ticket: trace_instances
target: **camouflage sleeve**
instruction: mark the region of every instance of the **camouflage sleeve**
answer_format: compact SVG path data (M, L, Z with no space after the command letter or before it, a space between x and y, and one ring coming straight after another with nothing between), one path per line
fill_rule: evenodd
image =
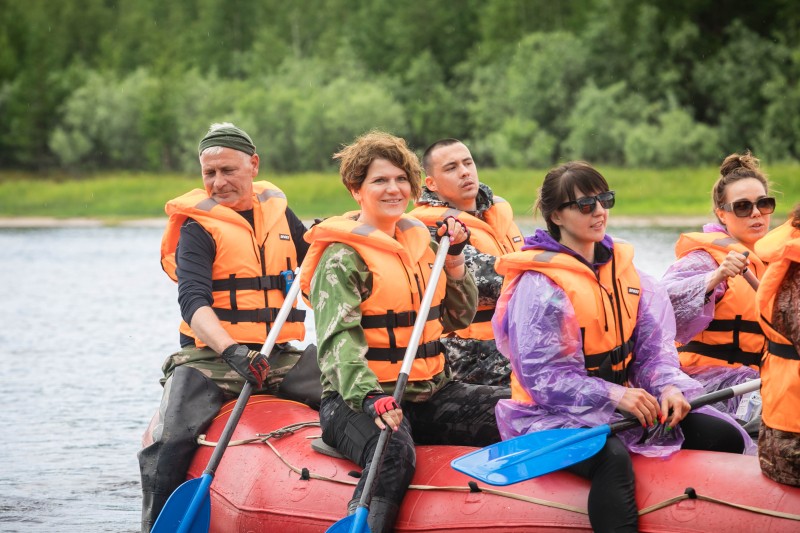
M504 278L495 271L494 266L497 258L493 255L480 252L474 246L468 245L464 250L466 265L470 272L474 275L478 291L478 306L495 306L500 294Z
M361 411L363 398L370 392L382 390L374 373L369 369L365 356L368 346L361 324L361 302L369 295L372 277L365 263L353 248L336 242L326 248L312 279L309 297L314 313L318 347L318 359L323 378L323 394L335 390L354 411Z
M446 276L446 292L443 304L442 322L445 334L468 326L472 321L477 307L478 291L473 274L467 268L466 275L461 279L456 279ZM434 250L438 249L438 244L432 241L431 246Z

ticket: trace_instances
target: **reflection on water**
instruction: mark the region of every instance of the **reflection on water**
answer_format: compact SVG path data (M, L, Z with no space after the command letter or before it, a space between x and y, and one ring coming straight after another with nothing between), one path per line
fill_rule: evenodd
M178 346L176 286L162 273L159 262L160 228L124 228L87 228L0 230L0 273L4 282L5 303L0 309L0 347L2 354L0 381L7 402L4 410L3 467L0 471L0 531L84 531L133 532L139 529L140 496L137 452L143 432L160 399L160 366L165 357ZM638 267L659 278L671 261L677 229L612 229L612 234L635 244Z

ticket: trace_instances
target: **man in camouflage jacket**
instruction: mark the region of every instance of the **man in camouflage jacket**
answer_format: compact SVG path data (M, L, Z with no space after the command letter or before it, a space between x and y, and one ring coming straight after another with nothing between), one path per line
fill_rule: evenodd
M460 330L441 340L454 378L467 383L509 386L510 367L508 359L497 350L491 327L491 316L501 291L503 278L493 270L497 256L519 250L523 242L523 237L512 219L511 208L505 200L494 195L488 185L479 182L477 169L468 148L457 139L443 139L433 144L426 150L422 161L426 175L422 195L416 203L417 207L410 214L424 221L434 235L436 228L435 221L449 215L456 216L469 227L472 235L464 251L467 267L476 279L478 290L478 310L472 327Z

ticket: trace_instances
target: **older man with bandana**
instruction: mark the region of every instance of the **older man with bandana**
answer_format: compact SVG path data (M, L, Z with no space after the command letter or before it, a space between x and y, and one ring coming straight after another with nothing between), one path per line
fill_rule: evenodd
M148 429L145 441L153 441L139 452L143 495L142 532L149 532L170 494L184 481L200 435L204 432L224 402L237 397L248 380L257 392L280 394L284 378L303 353L287 343L304 337L304 311L292 310L269 356L259 353L284 298L287 282L309 248L303 237L306 227L288 207L284 193L268 181L254 181L259 171L259 157L248 133L230 123L213 124L198 146L204 188L193 190L168 202L165 209L169 217L161 246L162 268L178 285L178 301L183 319L180 325L180 350L167 358L163 365L163 394L159 411Z

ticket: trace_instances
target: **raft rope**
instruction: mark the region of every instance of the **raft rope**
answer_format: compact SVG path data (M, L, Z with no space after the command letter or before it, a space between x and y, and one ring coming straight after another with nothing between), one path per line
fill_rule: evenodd
M255 437L246 439L234 440L230 441L228 446L235 446L261 442L267 444L268 439L273 438L280 438L284 436L292 434L301 429L308 427L320 427L320 422L304 422L288 425L281 428L265 434L259 433ZM197 444L213 447L217 446L217 442L208 441L205 434L200 434L197 439ZM270 445L277 455L277 450Z
M309 427L320 427L320 422L312 421L288 425L269 433L257 433L256 437L229 442L229 446L233 446L257 443L265 443L285 465L303 479L315 479L354 486L358 481L337 479L311 472L306 468L299 468L289 463L269 440L273 438L279 439L284 436L292 434L301 429ZM535 498L515 493L487 487L478 487L475 482L470 482L468 486L451 486L409 485L409 489L426 491L483 492L539 505L569 511L579 514L588 515L588 510L560 503ZM642 516L687 499L697 499L769 516L797 521L800 521L800 515L777 511L740 504L702 495L696 493L695 489L688 487L682 494L640 510L638 514ZM206 434L201 434L197 440L198 444L212 447L216 446L216 442L206 440ZM318 438L318 436L310 436L306 439Z
M770 516L792 520L796 521L800 521L800 515L749 506L697 494L694 488L688 487L683 494L646 508L639 511L640 516L660 509L675 503L688 499L694 499L707 501L740 509Z

